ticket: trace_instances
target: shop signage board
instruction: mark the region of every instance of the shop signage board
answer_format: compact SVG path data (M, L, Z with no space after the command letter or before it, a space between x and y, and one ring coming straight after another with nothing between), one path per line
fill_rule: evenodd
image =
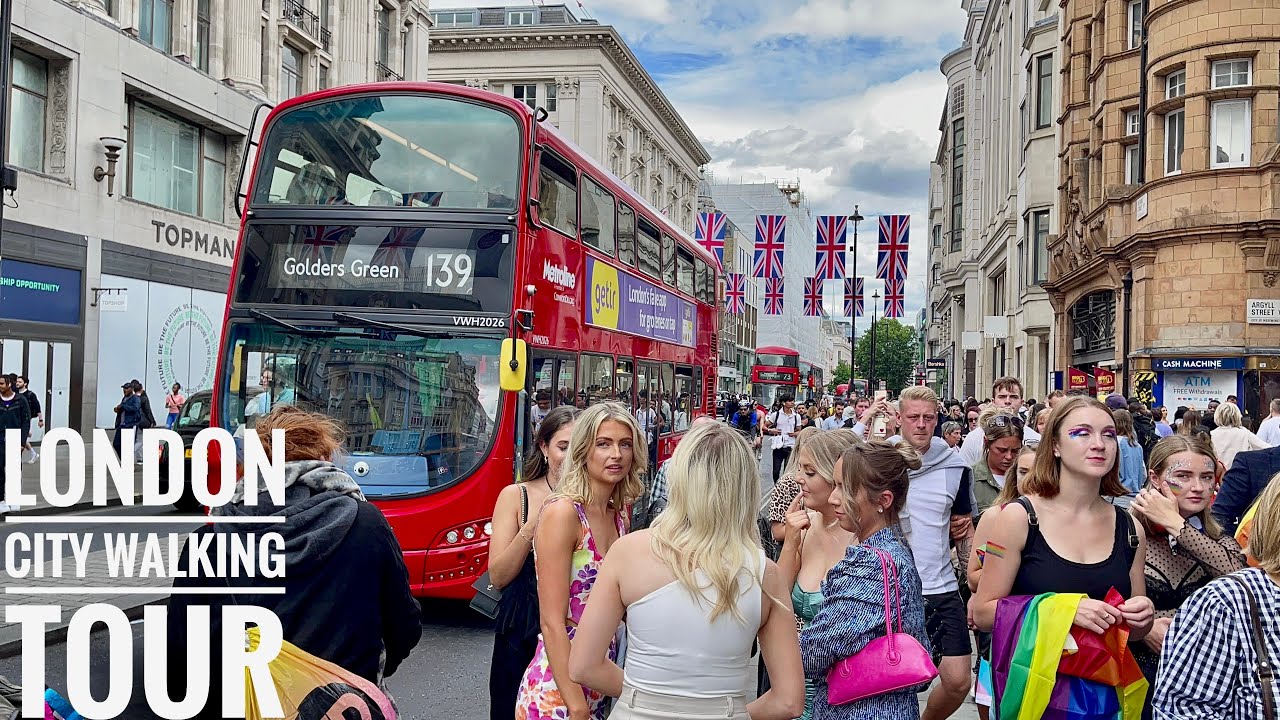
M1251 324L1280 324L1280 299L1248 299L1246 307L1246 323Z

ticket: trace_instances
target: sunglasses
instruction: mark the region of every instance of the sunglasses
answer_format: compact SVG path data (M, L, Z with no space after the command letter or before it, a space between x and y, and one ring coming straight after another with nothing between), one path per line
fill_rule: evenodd
M988 420L987 427L996 427L1003 428L1008 426L1012 426L1020 429L1025 427L1025 421L1018 416L997 415Z
M1023 448L1031 449L1036 450L1041 441L1035 440L1028 440L1023 443Z

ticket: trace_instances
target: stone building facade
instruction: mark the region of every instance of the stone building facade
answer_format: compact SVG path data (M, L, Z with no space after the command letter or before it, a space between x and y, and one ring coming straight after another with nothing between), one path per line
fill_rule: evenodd
M1234 394L1252 418L1266 416L1265 404L1280 394L1280 297L1280 152L1277 109L1280 104L1280 6L1270 0L1066 0L1062 8L1062 53L1070 59L1060 74L1064 111L1059 119L1060 227L1050 242L1049 288L1057 322L1056 362L1092 387L1089 371L1110 364L1123 391L1161 405L1203 407Z
M549 122L692 236L698 205L699 169L711 160L708 153L614 28L576 17L566 5L521 6L441 10L433 13L436 23L431 35L431 80L471 85L514 97L547 111Z
M190 394L211 386L239 221L234 209L245 142L257 105L328 85L378 80L381 56L413 78L425 77L427 15L417 0L398 4L348 0L14 0L12 82L7 164L17 169L17 190L6 201L0 245L0 371L28 374L45 410L46 427L70 427L79 431L112 426L121 383L137 378L147 388L155 412L162 415L165 391L176 381Z
M1043 398L1051 382L1053 311L1043 284L1047 278L1048 239L1056 221L1056 125L1057 9L1042 3L996 0L986 3L963 0L968 19L963 45L943 58L940 67L948 82L947 98L939 125L940 141L931 170L930 193L929 303L924 348L927 360L942 361L926 380L946 397L989 396L993 379L1009 374L1023 379L1027 397Z

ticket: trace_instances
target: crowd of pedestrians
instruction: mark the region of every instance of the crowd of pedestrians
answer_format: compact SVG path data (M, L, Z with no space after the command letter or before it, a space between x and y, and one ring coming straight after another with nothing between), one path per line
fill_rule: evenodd
M1021 381L1000 377L988 402L942 402L928 387L905 388L894 401L866 399L803 406L785 394L768 410L737 403L723 422L695 421L659 472L649 472L645 433L633 412L605 403L543 425L525 482L504 492L496 510L492 579L505 586L491 677L491 718L551 718L948 718L972 697L983 719L996 716L1006 677L991 664L1003 603L1050 595L1079 597L1070 624L1082 632L1104 633L1120 625L1144 678L1143 718L1260 717L1263 693L1279 693L1252 673L1258 648L1280 659L1280 508L1275 507L1280 451L1247 432L1233 402L1214 407L1209 429L1194 408L1180 408L1166 430L1167 411L1113 395L1104 399L1054 392L1043 404L1023 398ZM918 642L934 674L893 688L880 677L852 681L840 673L867 661L888 635ZM1265 641L1255 649L1245 590L1224 576L1242 577L1257 600ZM1236 526L1255 503L1247 549L1236 540ZM1194 659L1232 658L1227 674L1211 674ZM744 687L751 658L758 649L762 663L754 687ZM765 448L773 483L758 477L758 452ZM1188 674L1205 678L1199 687L1187 687ZM1211 635L1214 648L1194 647Z

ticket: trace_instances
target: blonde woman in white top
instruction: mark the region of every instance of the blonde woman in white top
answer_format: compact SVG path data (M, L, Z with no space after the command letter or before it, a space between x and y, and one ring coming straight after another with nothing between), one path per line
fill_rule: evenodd
M1242 426L1242 418L1240 410L1235 404L1229 402L1220 404L1213 415L1216 426L1210 433L1215 452L1224 468L1231 468L1236 453L1267 448L1270 447L1250 431Z
M791 720L804 708L803 675L796 628L787 585L775 564L764 557L756 524L759 483L755 460L742 435L725 424L704 424L691 429L674 452L668 472L669 504L650 529L631 533L616 542L603 563L574 640L569 665L571 679L619 701L610 720L668 720L706 715L734 720ZM747 704L745 693L753 642L757 639L773 686L764 695ZM628 650L625 671L607 658L607 650L624 615L627 621Z

